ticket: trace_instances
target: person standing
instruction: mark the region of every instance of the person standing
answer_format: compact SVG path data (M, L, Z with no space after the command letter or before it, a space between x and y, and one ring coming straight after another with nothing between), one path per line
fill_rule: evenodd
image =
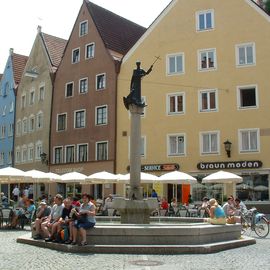
M17 185L16 185L13 190L12 192L14 201L17 202L20 194L20 191Z

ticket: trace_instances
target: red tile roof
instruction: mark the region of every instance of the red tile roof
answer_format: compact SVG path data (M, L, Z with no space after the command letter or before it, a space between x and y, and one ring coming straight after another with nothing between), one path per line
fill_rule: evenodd
M12 53L11 58L12 59L13 73L15 85L18 84L19 84L20 81L26 64L28 59L28 56L20 55L21 54Z
M103 8L92 3L93 2L86 1L87 6L90 14L95 24L104 43L107 48L122 54L126 54L127 52L145 32L146 28L143 27Z
M58 67L61 61L65 47L67 43L67 40L50 35L42 32L41 34L41 38L42 37L48 53L52 66L57 67Z

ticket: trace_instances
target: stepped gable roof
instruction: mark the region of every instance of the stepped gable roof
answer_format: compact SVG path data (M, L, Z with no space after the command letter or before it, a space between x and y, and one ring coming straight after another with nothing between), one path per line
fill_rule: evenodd
M52 66L57 67L58 67L61 61L63 54L65 48L67 43L67 40L57 37L41 32L41 36L43 40L49 57L51 62Z
M20 55L21 54L12 53L11 57L12 57L13 74L14 78L15 86L17 83L18 85L20 81L26 64L28 59L28 56Z
M112 12L92 3L93 2L85 1L89 12L106 47L111 50L115 51L124 55L137 41L144 33L147 29L143 27L120 16Z

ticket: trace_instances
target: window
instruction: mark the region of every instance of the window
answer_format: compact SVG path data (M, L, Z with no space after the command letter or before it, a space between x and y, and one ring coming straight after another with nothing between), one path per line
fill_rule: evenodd
M259 150L259 129L250 129L246 130L240 130L239 133L240 148L240 152L258 152Z
M66 146L66 163L72 163L74 162L75 148L74 146Z
M168 135L168 156L178 156L185 155L185 136L182 134L177 134L175 135Z
M29 105L33 105L34 104L34 100L35 92L33 91L30 92L29 101Z
M245 86L243 87L238 87L238 107L241 108L255 108L258 106L257 95L257 87L255 86Z
M9 87L9 82L6 82L5 85L3 93L3 97L4 96L8 95L10 86Z
M208 50L203 50L199 51L199 70L208 70L215 69L216 67L216 50L214 49L210 49Z
M85 115L86 111L84 110L80 110L82 111L75 111L75 122L74 124L75 128L84 128L85 126Z
M39 92L39 101L43 101L45 97L45 87L43 84L41 87L40 85Z
M0 165L4 165L4 152L0 152Z
M9 151L8 154L8 164L12 164L12 151Z
M108 119L107 110L107 105L104 106L96 107L96 125L106 125L107 123L107 117Z
M29 121L29 132L33 132L34 131L35 123L35 117L34 116L30 116Z
M98 74L100 75L96 75L96 88L97 90L104 89L106 84L105 82L106 80L105 74Z
M108 143L107 141L105 142L97 142L96 145L96 160L108 160Z
M209 132L207 133L201 133L201 154L218 154L219 152L219 133L217 132Z
M54 162L55 164L59 164L62 163L63 148L61 147L55 147L54 150Z
M22 162L27 162L27 148L28 147L24 146L22 148Z
M203 90L199 92L199 107L201 112L210 111L216 111L217 109L217 95L216 90Z
M73 89L74 83L72 82L70 82L66 84L65 91L65 96L68 97L72 97L73 95Z
M6 111L7 107L6 105L3 107L2 116L5 116L6 115Z
M82 78L84 79L80 79L79 84L79 93L86 93L88 90L88 78Z
M21 154L19 146L18 148L17 146L16 151L15 162L18 163L20 163L21 159Z
M73 65L74 63L78 63L80 60L80 49L78 48L73 50L72 51L72 61Z
M197 28L196 26L197 31L202 31L209 30L214 28L214 11L212 10L203 10L205 11L200 11L196 13L196 22Z
M170 75L174 75L183 74L184 72L184 55L183 53L179 53L179 54L172 55L168 55L167 58L167 74Z
M21 98L21 107L22 109L26 107L26 95L22 95Z
M16 135L19 136L21 135L22 129L22 124L21 120L18 120L16 126Z
M255 44L253 43L250 43L246 44L242 44L236 45L236 60L237 66L241 66L254 65L255 63Z
M86 162L88 159L88 145L86 144L82 144L78 145L78 161L81 162Z
M1 127L1 137L2 139L5 138L6 134L6 127L7 126L3 125Z
M27 133L27 129L28 123L27 118L24 118L22 124L22 133L25 134Z
M34 147L31 143L29 146L28 144L28 159L29 161L33 161L34 157Z
M91 44L87 44L85 47L85 58L88 59L92 58L94 57L95 49L95 44L93 43L89 43Z
M37 129L42 129L43 127L43 113L41 112L40 111L37 115L37 119L36 124Z
M13 136L13 133L14 127L13 123L11 123L9 124L8 135L9 137Z
M40 156L43 151L42 143L39 141L36 143L36 154L35 158L36 160L40 160L42 158Z
M82 21L84 22L80 22L80 34L79 35L80 37L86 35L88 32L88 21Z
M67 114L65 113L66 114L61 114L57 115L57 131L62 131L66 130L66 124Z
M9 112L12 113L14 110L14 103L13 100L10 104L10 108Z
M167 114L171 115L184 113L184 105L185 99L184 93L174 93L176 94L171 94L167 95Z

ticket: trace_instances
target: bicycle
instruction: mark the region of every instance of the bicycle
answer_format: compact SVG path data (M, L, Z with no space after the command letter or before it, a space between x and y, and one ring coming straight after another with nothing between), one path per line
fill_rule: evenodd
M255 207L251 209L244 212L240 212L241 217L242 233L243 234L250 235L253 230L259 238L265 238L269 233L269 222L265 215L266 214L259 213Z

